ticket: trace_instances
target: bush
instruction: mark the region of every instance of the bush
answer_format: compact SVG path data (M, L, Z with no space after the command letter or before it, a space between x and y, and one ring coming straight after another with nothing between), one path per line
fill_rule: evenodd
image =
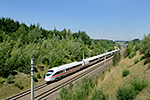
M127 76L130 72L128 69L123 69L122 71L122 75L123 77Z
M128 47L126 48L127 56L129 56L132 51L132 47Z
M4 82L4 80L2 79L0 79L0 84L3 84Z
M109 99L109 95L103 93L102 88L99 88L95 87L93 92L92 92L90 100L108 100Z
M138 77L136 78L133 80L132 79L131 85L134 87L137 94L141 91L146 87L148 86L148 82L144 79L146 78L141 79Z
M139 61L139 59L137 58L134 59L134 64L138 63Z
M120 86L116 93L117 95L116 94L117 100L131 100L135 98L136 96L136 94L134 88L131 86L122 86L121 88Z
M94 83L90 77L89 79L86 77L82 79L80 83L80 85L78 81L75 86L78 87L73 89L73 85L70 81L69 86L70 87L63 87L60 91L60 95L59 93L60 98L56 100L88 100L88 98L90 95L91 92L92 94L92 89L94 88L95 84L94 85L95 81Z
M150 58L147 58L144 63L144 65L150 63Z
M34 82L38 82L38 81L37 77L34 77Z
M37 78L41 79L41 76L39 72L37 75Z
M136 54L136 52L134 52L130 54L129 57L131 60Z
M142 56L141 58L140 56L140 61L146 58L144 57L146 56Z
M119 62L121 57L120 52L119 53L115 53L113 57L113 66L116 66Z
M7 83L11 84L13 81L14 78L11 73L7 78L7 80L6 78Z
M23 88L21 81L20 83L16 82L15 81L14 86L15 86L19 88L21 90L24 88L24 86Z
M19 83L17 81L16 83L15 81L14 86L19 87Z

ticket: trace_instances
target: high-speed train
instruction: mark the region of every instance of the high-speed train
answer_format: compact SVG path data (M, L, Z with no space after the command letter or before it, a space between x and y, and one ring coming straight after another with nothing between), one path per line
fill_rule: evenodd
M46 74L45 79L46 83L47 82L58 80L69 74L81 69L87 66L97 62L103 59L105 58L103 57L108 57L113 55L114 53L119 51L119 49L115 50L113 50L113 51L102 54L88 58L84 59L80 61L76 61L71 63L66 64L56 67L54 67L50 69L49 70Z

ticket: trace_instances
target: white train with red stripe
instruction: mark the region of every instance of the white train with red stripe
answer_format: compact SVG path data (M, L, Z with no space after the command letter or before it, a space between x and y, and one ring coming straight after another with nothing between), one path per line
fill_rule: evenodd
M103 54L88 58L81 60L83 61L78 61L70 63L56 67L49 69L50 70L46 73L45 80L47 82L48 82L56 80L63 78L63 76L65 76L69 74L78 70L80 70L80 69L92 64L97 62L103 59L104 59L105 56L108 57L114 54L114 53L119 51L119 49L115 50L112 50L114 51L108 52Z

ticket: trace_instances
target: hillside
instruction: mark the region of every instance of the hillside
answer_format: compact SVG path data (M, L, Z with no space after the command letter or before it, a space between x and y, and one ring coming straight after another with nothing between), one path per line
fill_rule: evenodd
M116 92L118 89L118 87L125 85L130 85L131 81L136 77L143 78L144 76L149 83L150 83L150 65L148 64L144 65L145 61L145 59L142 60L135 64L134 63L134 59L138 58L139 60L143 55L142 53L142 55L138 52L137 51L137 55L131 59L130 60L127 56L127 58L123 58L123 56L119 64L115 67L111 68L110 74L109 72L105 73L105 78L101 81L100 79L99 82L98 86L103 88L103 92L107 94L109 94L109 100L114 100L118 99L116 97ZM150 91L147 90L150 90L150 84L148 87L143 90L137 95L135 100L146 100L150 98ZM128 76L124 77L122 75L122 70L126 68L130 71L130 74ZM101 77L103 76L98 76Z

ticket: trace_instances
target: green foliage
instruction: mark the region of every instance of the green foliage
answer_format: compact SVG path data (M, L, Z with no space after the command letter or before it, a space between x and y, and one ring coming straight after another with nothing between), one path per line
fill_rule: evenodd
M148 82L144 79L146 78L139 79L141 78L137 77L136 78L132 80L131 85L134 87L137 94L141 91L146 87L148 86Z
M33 62L38 65L44 65L49 66L49 68L55 67L64 64L79 60L82 60L82 53L83 49L84 51L85 58L93 56L98 55L104 52L104 48L105 48L110 51L111 50L113 50L114 45L115 47L115 43L111 40L103 40L90 39L90 37L83 31L79 31L75 33L71 33L70 29L66 30L65 28L61 31L56 30L56 29L47 31L47 30L41 28L39 24L35 25L30 24L30 27L23 23L21 25L17 20L16 23L13 19L7 18L1 18L0 21L0 76L5 77L6 77L15 70L22 71L20 72L28 73L30 70L30 59L32 58L36 58L37 60ZM45 69L40 68L38 69L43 70Z
M113 66L115 66L120 62L121 56L120 51L119 53L115 53L113 57Z
M146 58L145 63L144 61L144 65L150 63L150 58Z
M93 92L92 92L90 100L108 100L109 99L109 95L104 94L102 88L99 88L95 87Z
M0 84L3 84L4 82L4 80L0 78Z
M140 61L146 58L144 57L146 56L141 56L140 59Z
M122 75L123 77L127 76L130 72L128 69L123 69L122 71Z
M140 50L140 43L137 43L134 48L134 50L135 52L139 50Z
M71 83L70 82L69 87L63 87L61 90L59 96L60 94L60 98L56 100L79 100L88 99L88 97L92 92L92 88L93 90L95 85L93 81L92 83L92 79L89 79L86 77L82 79L80 84L78 86L78 82L76 86L77 86L77 87L73 89L71 88L73 88L73 84Z
M120 86L116 93L117 100L133 100L135 98L136 94L134 88L131 86L122 86L121 88Z
M141 91L146 87L148 86L148 82L144 79L146 78L139 79L141 78L137 77L133 79L131 83L131 85L127 86L123 85L121 88L120 86L116 93L117 95L116 96L118 100L131 100L135 98L138 93L139 95L140 91Z
M137 58L134 59L134 64L138 63L139 61L139 59Z
M15 86L19 88L21 91L23 88L25 87L23 87L21 82L19 83L20 82L15 82L14 85Z
M46 73L45 75L44 73L43 78L45 78Z
M11 84L13 81L14 78L11 73L7 78L7 80L6 78L7 83Z
M150 41L149 43L150 39L150 33L146 36L144 33L144 37L141 42L140 47L140 51L146 55L147 56L149 56L150 54Z
M69 84L69 88L71 91L73 87L73 83L71 81Z
M37 79L38 77L40 80L41 76L39 72L37 75Z
M105 76L106 75L102 75L101 80L102 82L104 80Z
M34 78L34 82L38 82L38 81L37 77L34 76L33 80Z
M136 52L134 52L130 54L129 57L131 60L136 54Z
M127 56L129 56L132 51L132 47L128 47L127 49L126 47Z

